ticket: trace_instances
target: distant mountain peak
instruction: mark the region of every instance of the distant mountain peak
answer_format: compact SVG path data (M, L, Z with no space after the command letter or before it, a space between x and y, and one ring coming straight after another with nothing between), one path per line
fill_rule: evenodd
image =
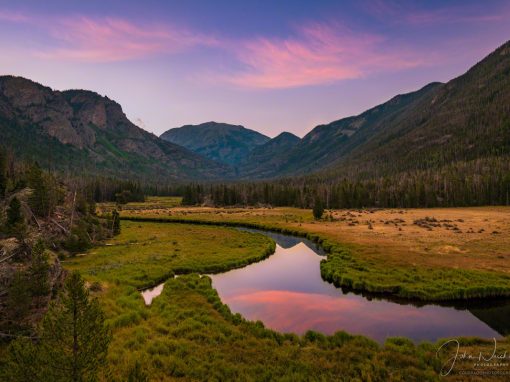
M284 163L286 162L288 154L298 145L301 140L300 138L293 134L288 132L282 132L277 136L264 144L254 148L241 164L239 171L242 177L265 177L270 175Z
M168 130L160 136L163 139L185 147L192 151L211 159L226 164L236 166L256 147L266 143L270 138L253 130L248 129L243 126L211 121L196 125L186 125Z
M221 126L230 127L239 127L244 129L245 127L241 125L229 124L229 123L213 121L209 121L196 125L185 125L188 126L209 127L223 127Z
M274 138L273 139L273 140L282 139L289 139L299 141L300 139L299 137L292 133L285 131L281 133Z

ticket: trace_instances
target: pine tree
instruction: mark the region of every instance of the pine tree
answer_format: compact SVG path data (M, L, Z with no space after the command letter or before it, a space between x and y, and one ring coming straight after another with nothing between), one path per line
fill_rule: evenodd
M324 212L324 209L322 201L320 198L316 197L315 200L313 208L313 215L316 220L317 220L321 219Z
M57 204L58 194L56 181L51 175L45 175L37 163L34 163L31 167L28 173L28 182L33 191L29 199L29 204L33 212L37 215L42 217L49 216L54 210Z
M0 200L2 200L5 196L5 192L6 194L8 180L7 173L7 159L5 151L1 148L0 149Z
M1 370L0 371L0 380L8 382L41 381L49 381L50 379L44 377L41 355L31 338L21 337L10 343L6 357Z
M9 381L28 381L81 382L97 380L98 374L106 362L106 357L111 335L109 330L106 326L104 315L97 300L89 298L89 294L79 273L74 272L67 279L59 303L52 303L42 322L39 332L39 340L37 344L27 339L19 339L13 342L9 348L7 368L5 378Z
M181 203L184 205L191 205L194 203L193 198L191 187L191 185L186 185L184 189L183 198Z
M26 229L24 220L23 216L21 212L21 204L18 198L13 197L9 203L9 207L7 211L7 219L6 224L7 232L16 235L23 235Z
M23 319L26 315L28 311L30 304L31 298L26 276L24 272L18 270L15 274L12 282L8 290L7 307L7 311L11 319L18 322Z
M117 235L120 234L121 229L120 226L120 216L117 210L115 208L112 212L112 231L113 235Z
M49 271L48 256L45 249L44 243L40 240L32 247L32 258L28 269L30 284L30 289L33 296L46 296L49 292L49 282L48 275Z

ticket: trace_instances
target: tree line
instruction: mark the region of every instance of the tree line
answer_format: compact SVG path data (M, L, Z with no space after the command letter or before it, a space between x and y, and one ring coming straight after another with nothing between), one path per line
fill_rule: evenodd
M253 205L289 206L303 208L312 208L318 201L326 208L362 208L366 207L395 208L418 208L493 205L510 205L510 157L497 157L465 161L460 161L438 168L402 172L398 174L364 179L335 177L328 178L318 175L269 181L214 184L188 184L182 188L183 205L197 205L202 204L218 206Z

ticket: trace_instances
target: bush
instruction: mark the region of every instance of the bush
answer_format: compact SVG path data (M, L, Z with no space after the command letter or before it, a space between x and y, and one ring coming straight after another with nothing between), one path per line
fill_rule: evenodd
M87 230L87 225L81 222L78 226L73 228L70 235L68 236L66 240L63 244L63 247L71 253L75 253L85 251L91 247L91 242Z

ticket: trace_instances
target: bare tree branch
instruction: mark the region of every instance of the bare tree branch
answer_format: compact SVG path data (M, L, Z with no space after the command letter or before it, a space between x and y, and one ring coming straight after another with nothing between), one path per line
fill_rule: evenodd
M62 229L64 233L68 234L69 232L69 230L64 227L55 220L54 219L50 219L50 221L56 225L61 229Z

